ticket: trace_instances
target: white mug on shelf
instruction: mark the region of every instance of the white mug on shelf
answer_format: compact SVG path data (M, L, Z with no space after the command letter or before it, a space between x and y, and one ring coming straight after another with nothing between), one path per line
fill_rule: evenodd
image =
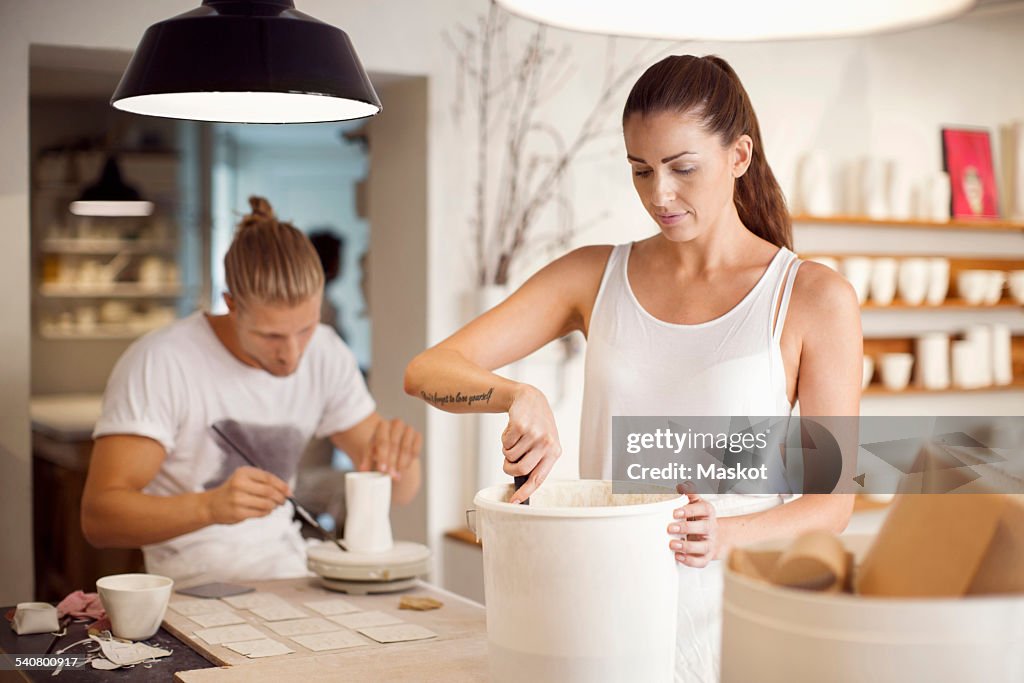
M894 391L899 391L904 389L908 386L915 357L910 353L886 353L881 356L880 363L882 382L887 389Z
M936 306L942 304L945 300L949 288L950 262L947 258L936 257L928 259L928 285L925 299L928 304Z
M858 299L859 303L863 304L867 298L872 268L872 262L870 258L860 257L847 257L842 260L842 273L851 284L854 289Z
M814 150L803 155L798 163L797 202L798 211L813 216L829 216L835 212L828 161L824 153L819 150Z
M936 172L929 177L927 187L928 218L936 222L948 222L950 218L951 202L951 188L949 176L946 172Z
M860 167L860 178L861 204L863 206L865 215L873 219L885 219L889 217L887 177L887 162L882 159L868 157L862 160Z
M862 389L867 389L871 382L874 372L874 361L872 357L868 355L863 355Z
M965 339L952 342L952 382L954 386L963 389L971 389L983 386L980 375L977 344L975 340Z
M929 262L923 258L908 258L902 260L899 267L898 289L902 301L909 305L919 305L923 302L928 291Z
M969 305L979 305L983 303L986 297L990 281L987 271L981 270L963 270L958 273L957 278L957 288L959 296Z
M870 278L870 298L873 303L882 306L890 305L894 299L897 287L897 262L894 258L883 257L872 259Z
M887 181L889 216L892 219L902 221L909 220L913 214L912 204L913 200L912 193L908 177L902 165L898 161L890 160L887 164Z
M995 305L1001 300L1007 277L1005 271L991 270L986 272L988 273L988 280L984 302L987 305Z
M998 386L1003 386L1011 384L1013 379L1012 366L1012 340L1010 328L1005 324L998 323L990 326L992 354L992 375L993 383Z
M934 390L940 390L948 388L950 383L950 340L948 334L938 333L930 333L918 337L915 344L915 348L917 363L917 384L925 389Z
M966 340L975 344L977 381L977 386L991 386L993 382L993 354L992 331L989 325L970 325L964 335Z
M1008 273L1008 282L1011 295L1016 303L1020 304L1024 304L1024 270L1015 270Z

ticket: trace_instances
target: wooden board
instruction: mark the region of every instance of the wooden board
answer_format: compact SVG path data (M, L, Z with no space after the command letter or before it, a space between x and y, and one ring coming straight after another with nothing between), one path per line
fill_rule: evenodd
M302 603L331 598L340 598L366 611L382 611L407 623L420 625L438 634L436 639L390 644L380 644L368 640L367 644L329 653L308 650L289 638L273 633L259 617L247 610L233 610L246 619L246 623L270 638L288 645L295 653L262 659L251 659L235 652L222 645L211 645L192 634L203 626L171 609L167 610L164 627L212 663L222 666L236 666L249 671L253 666L279 663L288 666L305 659L365 654L371 659L385 656L390 659L394 651L410 648L430 648L449 641L487 641L484 606L419 581L414 589L389 594L357 596L330 591L321 587L314 577L243 583L259 591L277 595L312 616L320 616ZM444 607L428 611L400 610L397 606L402 595L434 597L444 603ZM175 593L171 600L185 599Z

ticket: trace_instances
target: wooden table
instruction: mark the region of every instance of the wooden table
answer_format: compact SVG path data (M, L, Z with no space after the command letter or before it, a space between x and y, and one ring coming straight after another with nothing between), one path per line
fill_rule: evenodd
M220 668L179 672L175 678L182 683L280 682L295 680L304 683L344 680L348 683L387 681L391 683L415 682L488 681L485 609L481 605L421 581L412 589L396 593L363 596L343 594L325 590L313 579L288 579L283 580L244 583L261 591L273 593L296 605L337 596L367 611L375 610L393 614L406 622L420 625L438 634L435 639L389 644L372 644L328 652L313 652L267 629L255 618L249 623L276 640L285 642L297 652L264 659L249 659L222 646L209 645L191 635L201 627L169 609L163 626ZM445 603L440 609L426 611L398 610L401 595L430 596Z

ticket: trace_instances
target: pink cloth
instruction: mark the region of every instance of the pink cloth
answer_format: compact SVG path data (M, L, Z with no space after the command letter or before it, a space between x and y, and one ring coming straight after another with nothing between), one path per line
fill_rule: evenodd
M62 618L67 615L77 618L101 619L106 616L105 610L97 593L85 593L81 590L77 590L65 597L57 606L58 617Z

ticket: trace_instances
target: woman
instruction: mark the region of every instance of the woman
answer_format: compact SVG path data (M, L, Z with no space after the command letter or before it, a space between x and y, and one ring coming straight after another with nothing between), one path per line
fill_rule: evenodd
M830 268L811 262L801 264L791 251L791 227L783 195L765 159L756 116L741 82L724 59L670 56L646 70L629 95L622 115L625 146L637 194L660 231L635 244L581 247L542 269L507 300L413 360L406 372L406 390L450 412L509 412L509 424L502 437L506 474L530 477L512 499L521 503L543 482L561 452L551 406L536 388L497 376L490 371L521 358L560 336L579 329L588 339L581 429L580 470L582 478L610 478L612 415L789 415L798 397L802 416L857 415L862 367L862 340L857 299L850 285ZM689 502L675 513L668 544L681 567L677 677L683 680L716 680L721 580L719 563L708 565L734 545L821 528L842 531L853 509L851 496L807 495L783 505L783 497L701 496L690 493ZM473 403L444 400L457 394L489 397Z

